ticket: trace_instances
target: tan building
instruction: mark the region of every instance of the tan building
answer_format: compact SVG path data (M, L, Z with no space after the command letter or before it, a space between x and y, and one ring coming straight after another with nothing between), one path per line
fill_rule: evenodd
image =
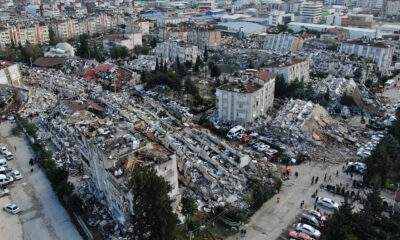
M19 24L19 25L8 27L11 40L15 46L23 45L21 46L23 46L28 42L32 44L44 44L49 42L49 34L48 27L44 25L38 24L28 25L24 26Z
M143 35L147 35L150 34L150 22L142 19L130 18L125 21L126 23L125 32L128 33L134 33L139 32Z
M11 62L5 61L0 61L0 84L10 85L11 86L18 87L22 85L23 84L22 77L21 73L17 64Z
M199 49L204 50L205 47L209 48L220 45L221 43L221 32L217 30L209 29L203 29L195 28L197 29L192 29L188 30L187 35L187 39L188 43L190 43L199 47Z
M217 105L219 119L226 121L234 121L246 123L250 123L260 116L265 116L267 112L273 105L276 73L273 73L257 71L250 75L242 76L242 78L221 86L216 91Z
M135 46L139 45L140 47L142 44L142 34L140 33L133 33L129 34L114 34L105 36L103 40L103 47L105 51L109 52L111 48L115 45L120 46L124 46L128 48L129 50L133 50Z
M391 66L393 53L394 53L394 47L381 42L375 43L365 43L361 41L349 41L340 43L339 53L343 53L351 55L352 54L363 57L366 59L371 59L377 66L381 71L387 70Z
M373 15L357 14L352 14L354 15L350 15L341 18L341 26L348 27L348 26L351 27L370 28L374 28L372 27L377 26L380 24L377 22L373 21Z
M183 29L176 27L161 27L163 28L159 28L158 35L158 40L162 42L164 41L173 40L179 40L186 41L188 33L185 29Z
M8 28L0 28L0 48L2 48L6 46L7 45L11 45L11 39L10 32Z
M303 80L304 82L308 82L310 78L309 77L309 61L305 59L291 58L284 61L279 61L268 64L264 69L266 71L275 73L278 75L282 74L284 77L286 82L289 83L297 79L300 81Z
M283 52L294 52L302 49L304 41L300 38L290 34L267 34L265 38L264 47L264 49L269 50L271 50Z

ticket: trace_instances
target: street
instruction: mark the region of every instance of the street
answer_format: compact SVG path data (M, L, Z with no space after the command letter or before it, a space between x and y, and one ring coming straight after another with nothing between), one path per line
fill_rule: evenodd
M17 181L7 186L11 195L0 198L0 205L2 206L8 202L12 202L19 206L22 212L17 215L12 215L2 211L0 213L0 231L1 239L14 239L35 240L39 239L43 240L52 239L68 240L72 239L76 240L83 239L80 235L65 209L60 203L43 171L35 166L31 174L31 166L27 163L32 156L32 151L23 135L15 136L11 136L11 130L14 125L4 121L0 126L0 133L1 137L0 146L6 146L14 155L14 159L7 164L14 170L19 170L23 177L23 179Z
M263 204L263 205L251 218L250 222L243 227L247 230L246 237L241 238L239 233L227 238L232 240L239 239L264 240L266 239L271 240L280 239L281 234L288 229L294 230L294 223L298 223L296 219L305 209L314 209L315 199L310 196L318 189L318 197L328 197L338 203L344 201L342 196L332 194L324 190L319 187L321 183L327 183L334 185L341 183L345 184L351 182L350 176L342 172L342 164L319 163L313 162L310 166L308 162L301 165L291 166L292 170L290 179L284 182L284 189L278 194ZM312 176L319 177L318 184L311 185L311 180ZM303 209L300 209L300 204L303 199L305 202ZM330 211L319 207L321 213ZM298 178L294 177L295 170L299 173ZM280 202L277 204L276 197L280 196ZM327 181L324 182L324 176L327 172ZM339 176L336 178L336 171L339 171ZM281 239L288 239L287 235ZM329 176L331 176L331 182L329 182Z

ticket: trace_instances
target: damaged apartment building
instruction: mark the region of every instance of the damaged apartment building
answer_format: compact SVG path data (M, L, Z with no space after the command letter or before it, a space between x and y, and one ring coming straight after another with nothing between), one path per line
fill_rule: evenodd
M261 116L265 116L268 110L272 107L274 99L275 80L276 74L274 73L257 71L255 72L251 72L243 73L240 77L231 79L230 82L219 87L216 91L218 115L219 119L226 121L234 121L246 123L252 122L257 118Z
M266 71L275 73L278 75L283 75L284 78L287 83L290 83L296 80L301 81L308 82L310 78L309 75L309 62L307 59L293 58L291 57L287 59L281 59L277 61L267 64L264 69Z

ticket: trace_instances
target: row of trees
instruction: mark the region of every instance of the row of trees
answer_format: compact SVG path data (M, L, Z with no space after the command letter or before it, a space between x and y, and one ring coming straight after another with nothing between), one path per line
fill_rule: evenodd
M79 36L79 43L77 51L77 55L83 58L89 58L87 59L94 58L98 61L101 62L105 60L100 48L98 47L96 43L89 44L89 38L90 38L88 34L83 34Z
M278 74L275 81L275 97L282 98L282 97L293 98L297 98L307 100L313 100L314 98L314 90L310 81L305 87L305 85L302 79L300 82L297 78L293 81L288 84L282 74Z
M362 240L366 239L371 240L391 240L400 239L400 233L399 229L400 223L400 214L392 211L382 200L379 195L379 191L377 187L374 187L372 192L368 194L362 210L354 213L351 206L346 199L343 205L333 215L329 221L327 228L320 240L336 240L340 239L347 240Z
M43 56L43 52L41 47L40 45L32 44L28 42L26 42L25 46L13 47L15 46L7 46L0 50L0 53L1 57L7 60L16 62L20 62L20 61L28 63L33 62L38 58Z

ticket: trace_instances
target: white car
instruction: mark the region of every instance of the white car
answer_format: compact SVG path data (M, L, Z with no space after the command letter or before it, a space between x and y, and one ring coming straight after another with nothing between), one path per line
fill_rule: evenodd
M1 197L5 196L9 194L9 190L6 188L4 189L0 188L0 197Z
M258 146L257 151L262 152L263 152L269 149L271 147L269 145L261 144L263 145L259 145L259 148Z
M8 150L5 146L1 146L3 147L0 147L0 151L3 155L5 152L8 152Z
M317 203L319 205L326 208L333 210L338 210L339 208L339 207L338 203L337 203L330 199L325 197L320 197L322 198L318 198Z
M266 152L267 155L271 156L275 155L278 151L279 150L272 149L268 149Z
M10 213L15 214L19 213L20 212L20 208L17 205L13 204L7 204L3 206L3 210Z
M23 178L19 171L16 170L12 172L11 175L12 176L14 180L19 180Z
M319 231L313 227L307 224L302 223L298 223L296 226L296 231L302 232L305 233L314 238L319 238L321 235L320 231Z

